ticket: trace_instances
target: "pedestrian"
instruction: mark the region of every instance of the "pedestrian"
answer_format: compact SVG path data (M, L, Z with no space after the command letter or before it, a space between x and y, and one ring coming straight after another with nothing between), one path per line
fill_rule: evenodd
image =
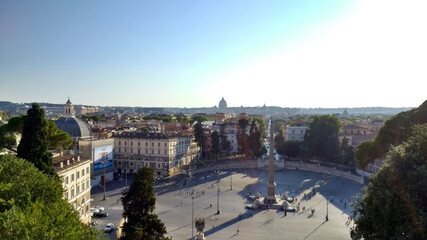
M210 202L210 207L212 207L212 202Z
M239 229L237 227L237 234L239 234Z
M120 199L119 197L117 200L117 205L119 203Z

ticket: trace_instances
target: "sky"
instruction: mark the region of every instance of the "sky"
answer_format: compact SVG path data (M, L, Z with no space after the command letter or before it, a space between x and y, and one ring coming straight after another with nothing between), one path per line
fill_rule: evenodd
M427 1L353 0L252 1L248 0L180 1L22 1L0 0L0 101L65 103L68 98L75 104L106 106L177 107L216 107L223 96L230 107L245 106L268 106L316 108L351 107L417 107L427 99Z

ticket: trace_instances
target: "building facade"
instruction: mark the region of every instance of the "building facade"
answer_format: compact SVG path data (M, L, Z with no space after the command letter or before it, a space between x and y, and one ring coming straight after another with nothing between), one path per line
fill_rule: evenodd
M190 164L197 158L200 150L196 143L192 132L186 131L181 132L163 133L131 132L124 132L114 135L115 171L120 174L125 173L132 173L137 171L144 166L152 168L157 176L162 176L170 174Z
M282 136L285 136L285 141L291 140L302 141L304 140L304 136L308 128L308 126L299 126L287 125L285 131L286 134Z
M91 220L91 214L90 210L91 200L90 196L91 188L91 183L90 179L91 173L90 167L91 163L90 159L72 156L73 155L60 155L53 158L54 166L56 171L62 180L62 184L65 190L64 197L78 213L81 221L84 223L89 223Z

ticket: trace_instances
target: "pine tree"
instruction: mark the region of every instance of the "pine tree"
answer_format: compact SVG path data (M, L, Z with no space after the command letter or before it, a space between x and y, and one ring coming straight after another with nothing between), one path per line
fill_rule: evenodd
M153 170L147 167L143 167L135 174L134 179L128 191L123 194L122 200L124 211L123 215L127 220L123 226L123 233L122 240L133 239L160 240L165 240L169 238L164 236L166 233L166 228L157 215L153 213L155 207L156 199L154 195L153 185L155 180Z
M32 107L27 112L27 117L24 123L21 141L17 149L17 156L26 160L34 164L36 168L45 173L51 175L55 174L53 166L53 162L51 154L47 151L49 143L48 140L48 123L44 116L44 111L37 103L33 103Z

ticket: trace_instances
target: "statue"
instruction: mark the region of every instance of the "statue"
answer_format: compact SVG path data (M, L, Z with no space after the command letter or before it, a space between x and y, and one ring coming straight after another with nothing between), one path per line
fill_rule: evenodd
M195 226L197 230L197 232L196 239L199 240L206 240L206 238L204 236L203 230L205 226L205 219L201 218L203 217L197 217L199 218L195 218Z
M201 217L197 218L195 218L195 226L197 230L197 232L202 233L205 226L205 219L204 219Z

